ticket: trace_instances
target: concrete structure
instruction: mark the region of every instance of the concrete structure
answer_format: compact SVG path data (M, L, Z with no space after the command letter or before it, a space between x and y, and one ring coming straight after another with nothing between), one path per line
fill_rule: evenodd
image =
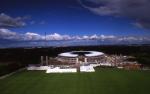
M65 62L73 63L76 64L80 64L93 63L101 61L102 58L104 58L104 53L96 51L70 51L72 52L67 52L59 54L58 57L58 61Z
M77 72L77 68L63 68L57 67L43 66L31 66L27 67L27 70L45 70L47 74L48 73L73 73Z
M72 51L70 52L60 53L56 58L52 58L47 56L41 56L41 63L37 65L29 65L27 68L27 70L45 70L47 74L48 73L73 73L77 72L77 70L81 72L95 72L94 67L116 67L120 69L140 69L140 67L141 65L136 62L132 62L126 61L130 57L119 55L107 55L101 52L95 51Z
M46 66L29 66L28 65L27 70L46 70L50 67Z
M61 69L60 67L56 67L54 68L48 68L46 71L46 73L76 73L77 71L77 69L75 68L71 68Z
M80 72L95 72L95 70L93 66L87 65L89 66L80 66Z

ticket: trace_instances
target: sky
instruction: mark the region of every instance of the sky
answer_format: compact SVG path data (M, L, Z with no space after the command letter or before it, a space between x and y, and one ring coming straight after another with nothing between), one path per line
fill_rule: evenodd
M125 41L135 43L145 43L150 43L150 1L148 0L0 0L0 43L0 47L4 45L1 43L9 44L13 41L19 42L32 41L38 41L45 40L45 31L46 33L46 40L50 41L53 40L61 40L59 41L66 40L94 40L99 40L103 41L106 40L123 42Z

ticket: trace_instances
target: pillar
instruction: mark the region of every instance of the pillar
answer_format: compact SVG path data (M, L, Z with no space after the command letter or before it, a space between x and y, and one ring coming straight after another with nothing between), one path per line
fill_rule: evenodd
M87 58L84 58L84 62L87 63Z
M79 61L77 57L76 59L76 63L79 63Z
M46 56L46 65L48 65L48 56Z
M43 65L43 56L41 56L41 65Z

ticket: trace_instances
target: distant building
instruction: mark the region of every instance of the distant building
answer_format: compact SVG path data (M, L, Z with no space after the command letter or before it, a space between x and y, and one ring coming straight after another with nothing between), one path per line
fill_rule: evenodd
M94 63L99 62L103 59L105 54L101 52L95 51L70 51L72 52L68 52L62 53L58 55L58 59L57 60L62 62L66 62L70 63L79 64Z
M74 73L78 71L79 70L81 72L95 72L94 66L95 67L116 67L120 69L129 69L127 70L133 69L135 70L140 69L141 65L136 62L132 62L128 61L129 56L115 55L107 55L102 52L94 51L69 51L71 52L66 52L58 54L59 55L55 58L53 58L46 56L41 56L41 62L40 66L34 65L29 66L27 69L28 70L46 70L46 73Z

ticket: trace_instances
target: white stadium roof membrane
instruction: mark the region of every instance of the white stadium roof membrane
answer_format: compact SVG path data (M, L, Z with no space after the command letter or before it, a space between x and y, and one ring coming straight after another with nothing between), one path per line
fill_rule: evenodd
M67 57L78 57L80 55L78 54L74 54L77 53L85 53L84 56L90 57L103 55L104 53L96 51L70 51L72 52L67 52L59 54L58 56Z

